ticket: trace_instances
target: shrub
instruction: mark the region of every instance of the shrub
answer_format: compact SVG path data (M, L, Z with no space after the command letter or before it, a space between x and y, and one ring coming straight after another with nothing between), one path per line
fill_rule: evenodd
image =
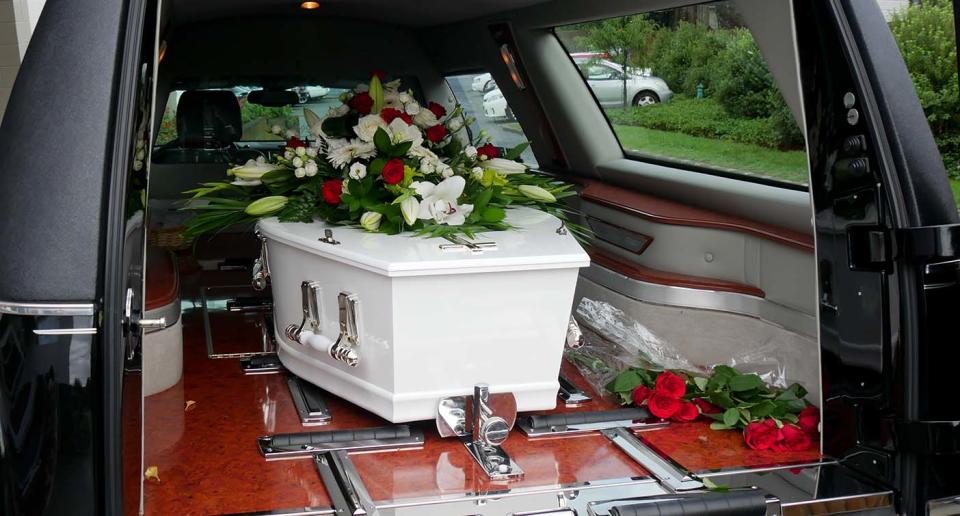
M950 0L926 0L923 4L911 6L895 14L890 24L891 30L897 42L913 81L928 121L935 136L950 177L960 178L960 92L958 86L957 53L952 6Z
M709 96L716 75L717 57L723 50L729 37L726 30L713 30L705 26L681 21L674 29L662 28L657 31L650 49L650 65L656 75L665 80L673 91L692 97L696 94L697 85L702 83Z

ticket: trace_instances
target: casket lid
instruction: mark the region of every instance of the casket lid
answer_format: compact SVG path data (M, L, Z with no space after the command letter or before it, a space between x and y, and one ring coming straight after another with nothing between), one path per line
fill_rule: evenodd
M474 253L467 251L445 251L439 246L451 243L444 239L419 237L412 234L390 235L366 232L362 229L330 225L320 221L312 223L280 223L276 217L260 220L258 228L264 237L326 258L388 276L410 276L586 267L590 259L571 233L559 234L560 221L551 215L529 208L521 207L508 210L507 222L514 226L517 230L479 233L473 242L496 242L497 249ZM334 245L318 240L329 227L340 244Z

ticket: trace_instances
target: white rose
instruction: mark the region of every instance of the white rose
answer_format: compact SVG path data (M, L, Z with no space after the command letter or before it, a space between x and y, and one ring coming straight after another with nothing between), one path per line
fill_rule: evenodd
M292 163L294 167L303 167L304 163L301 157L298 156L293 158Z
M318 148L312 146L305 149L307 150L305 151L306 155L312 158L316 157L318 153Z
M306 172L304 168L303 167L299 167L297 168L296 168L294 173L297 178L303 178L306 176Z
M288 129L285 133L285 137L289 139L290 138L298 136L298 132L292 129Z
M471 145L469 145L464 148L464 153L468 158L472 159L477 157L477 148Z
M291 151L288 150L284 152L284 158L288 160L289 160L293 159L294 155L295 154Z
M271 128L271 133L275 135L279 135L283 133L283 128L279 125L274 124Z
M435 172L436 168L435 161L429 158L424 157L420 161L420 170L425 174L431 174Z
M302 157L303 156L306 154L306 148L304 147L297 147L295 151L295 152L297 155Z
M463 125L463 120L458 117L453 118L447 123L447 127L450 132L456 132L461 129Z
M422 128L431 127L438 124L438 120L434 113L428 109L422 109L415 115L413 115L414 123L418 126Z
M354 133L364 142L372 142L378 129L386 129L387 125L379 114L370 114L359 119L357 124L353 129Z
M318 167L316 163L312 161L307 163L304 167L305 173L307 177L311 177L315 176L318 172Z
M363 179L367 174L367 168L364 164L359 162L355 162L350 166L348 174L350 178L357 180Z
M412 116L418 114L421 110L421 106L417 102L413 101L405 105L405 109L406 113Z
M372 232L377 231L380 225L382 217L381 213L373 212L365 212L360 219L360 223L361 227L366 230Z
M484 172L484 170L480 167L474 167L471 171L471 177L478 181L482 180Z
M454 171L450 166L442 162L437 165L437 172L444 178L448 178L454 175Z

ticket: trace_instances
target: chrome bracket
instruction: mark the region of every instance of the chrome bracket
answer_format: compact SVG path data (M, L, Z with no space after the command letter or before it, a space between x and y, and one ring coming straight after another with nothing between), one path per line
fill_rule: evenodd
M252 285L255 290L260 291L264 290L269 285L270 279L270 274L268 266L268 256L267 239L258 231L255 232L256 236L260 242L261 246L259 257L255 259L252 271Z
M613 429L601 430L602 434L651 474L664 487L673 493L704 488L704 484L694 475L670 459L660 454L646 445L635 436L631 430L622 427Z
M440 399L436 421L440 437L459 437L466 448L492 481L507 481L522 478L524 472L501 447L507 438L516 420L516 400L512 393L491 394L487 384L476 384L472 397L458 396Z
M287 382L289 390L295 406L299 415L302 426L315 426L329 424L332 420L332 415L323 398L323 393L319 388L296 376L290 376Z
M319 282L303 281L301 284L302 308L303 317L299 326L295 324L288 325L285 329L284 333L287 338L295 342L300 342L301 333L305 330L311 331L315 334L320 334L321 330L322 298L322 289Z
M332 451L314 455L314 462L325 488L329 495L336 515L351 516L373 516L379 513L354 464L345 451Z
M567 407L575 407L591 401L593 399L563 375L558 376L559 386L558 397L562 400Z
M340 242L334 238L333 231L330 229L324 229L324 236L317 239L321 242L326 243L332 245L340 245Z
M468 251L474 254L481 254L486 251L495 251L499 248L496 242L472 242L457 235L447 235L442 238L452 243L446 244L439 244L440 251Z
M341 292L338 297L338 304L340 333L338 339L329 349L330 356L336 360L343 362L352 367L357 367L359 360L359 356L355 348L360 343L359 310L360 299L356 294Z
M567 348L573 349L577 349L583 346L584 342L584 337L579 325L573 315L571 315L568 324L565 343Z

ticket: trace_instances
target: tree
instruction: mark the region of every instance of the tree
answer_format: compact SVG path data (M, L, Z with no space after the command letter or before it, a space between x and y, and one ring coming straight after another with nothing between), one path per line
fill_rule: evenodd
M579 44L592 50L606 53L622 67L622 83L623 105L628 106L627 92L628 68L631 64L639 66L647 55L651 41L656 29L657 25L643 14L611 18L589 24L586 35L579 38Z

